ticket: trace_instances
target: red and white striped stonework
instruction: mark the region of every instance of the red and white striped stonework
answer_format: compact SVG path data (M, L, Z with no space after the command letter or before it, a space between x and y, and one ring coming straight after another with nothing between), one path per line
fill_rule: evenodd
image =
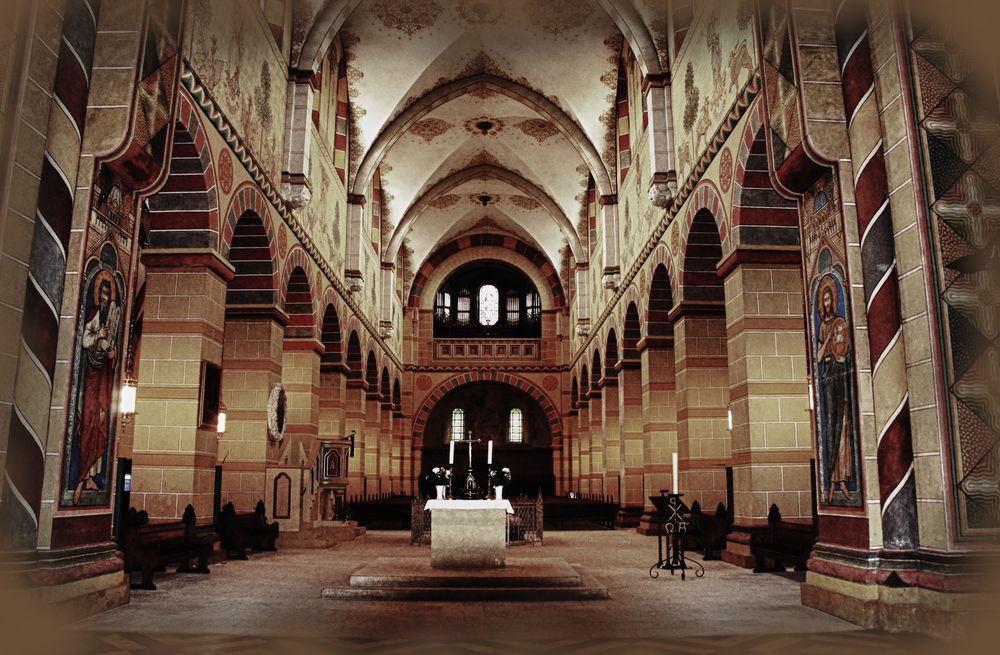
M47 142L42 169L22 322L21 347L16 374L14 405L10 420L8 450L0 507L0 534L7 550L31 550L36 545L41 504L50 405L56 361L57 343L72 222L72 212L86 113L97 27L99 0L66 2L62 36L56 68Z
M856 208L861 240L861 252L874 392L874 410L877 433L877 459L884 548L911 549L918 545L914 466L898 281L889 194L878 106L864 3L845 1L839 6L836 18L836 35L851 153L854 163Z

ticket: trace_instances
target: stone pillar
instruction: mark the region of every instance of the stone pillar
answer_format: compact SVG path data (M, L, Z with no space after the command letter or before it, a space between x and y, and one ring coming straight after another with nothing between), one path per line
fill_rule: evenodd
M209 521L213 515L214 472L219 446L215 424L202 424L199 404L203 361L222 365L226 289L234 269L217 254L147 251L142 256L147 267L145 313L134 431L132 505L147 511L152 521L180 519L187 504L192 504L200 522Z
M227 412L227 431L219 440L219 461L223 462L222 503L233 502L237 512L252 511L257 501L264 498L266 465L277 461L278 447L268 438L266 406L271 387L282 379L282 339L288 317L279 309L245 311L238 307L228 307L226 314L222 383L223 397Z
M348 491L348 496L357 496L363 494L363 480L365 473L365 440L364 436L366 431L365 412L365 396L367 389L367 384L364 380L348 376L345 384L346 388L345 421L345 437L349 437L353 431L355 435L354 444L354 456L349 468Z
M601 429L603 433L604 473L604 479L605 495L610 496L620 503L623 483L622 474L620 407L618 376L606 377L601 379L602 397L602 404Z
M642 500L644 509L638 530L641 534L655 534L656 526L652 519L655 510L648 498L652 495L658 495L659 489L672 488L672 453L678 450L678 399L675 371L675 353L673 337L661 336L657 337L647 337L638 343L641 360L641 365L643 457L643 483Z
M321 364L318 427L318 433L322 439L339 439L345 437L345 407L347 391L346 383L347 377L347 367L340 363Z
M622 360L617 365L618 383L619 420L621 439L622 467L621 506L617 523L621 527L634 527L638 525L644 504L643 472L644 454L642 373L640 360Z
M401 409L394 407L392 411L392 476L393 480L392 488L397 494L409 495L411 488L411 475L408 469L411 459L409 455L409 445L404 427L405 416Z
M379 474L380 484L382 492L398 491L398 486L395 482L398 469L398 455L394 456L393 432L394 426L393 413L391 401L391 394L387 395L382 394L380 398L380 410L381 424L379 434Z
M286 338L283 345L282 379L287 396L287 412L285 437L280 457L283 463L301 468L304 476L314 463L319 447L319 406L320 360L323 349L323 344L314 338ZM301 498L301 520L307 524L317 519L315 498L310 494L303 494Z
M731 445L734 486L733 516L735 528L723 557L728 562L749 567L755 564L749 550L749 527L765 524L770 506L777 505L784 521L810 523L813 516L810 465L813 454L808 402L807 367L801 272L797 252L754 251L750 253L736 252L719 270L725 275L726 306L730 383L730 406L733 418Z
M722 306L682 303L671 313L674 324L677 401L677 445L679 456L680 491L689 507L696 499L706 511L714 509L719 502L726 502L726 483L725 468L731 464L731 442L728 427L728 406L729 376L724 312Z
M587 400L589 393L581 393L577 422L577 438L574 445L574 461L578 462L578 469L576 479L576 490L580 493L591 493L590 476L591 472L590 411L590 405ZM589 380L585 383L589 385Z
M589 493L596 495L605 493L605 483L604 436L602 428L602 395L600 389L592 388L589 395L589 452L590 456L589 481Z
M381 402L377 387L369 385L364 397L364 439L363 476L362 491L368 495L374 495L380 492L380 474L381 454L380 450L381 428Z

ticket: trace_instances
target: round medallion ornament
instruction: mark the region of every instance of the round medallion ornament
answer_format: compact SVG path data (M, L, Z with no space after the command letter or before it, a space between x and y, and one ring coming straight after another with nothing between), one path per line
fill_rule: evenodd
M283 384L277 383L272 385L268 399L266 410L268 436L275 443L280 443L283 439L286 426L287 410L287 396Z
M543 388L547 391L553 391L558 385L558 379L554 376L546 376L543 380Z
M728 192L730 188L733 178L733 160L730 148L726 147L722 152L720 159L720 184L722 192Z
M417 377L416 381L416 385L419 390L424 391L428 390L431 386L432 382L430 377L426 375L422 375Z
M219 158L219 181L221 190L227 195L230 191L232 186L233 174L232 158L228 149L223 149Z
M283 259L285 256L287 249L287 242L288 240L285 226L281 226L278 230L278 244L279 256Z

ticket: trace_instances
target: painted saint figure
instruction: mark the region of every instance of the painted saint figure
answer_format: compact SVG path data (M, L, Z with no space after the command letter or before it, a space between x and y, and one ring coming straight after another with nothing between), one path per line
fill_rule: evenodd
M823 405L824 431L827 447L824 460L825 480L827 485L826 502L831 503L836 488L850 501L853 497L848 487L855 479L853 445L850 422L850 328L844 317L838 313L838 286L834 277L828 274L821 279L818 290L818 307L820 322L817 333L818 349L815 356L818 364Z
M82 336L83 360L83 393L77 416L79 455L74 493L74 503L78 503L84 490L105 490L107 474L102 469L103 458L110 438L112 402L118 351L116 347L121 321L121 307L117 300L116 288L112 274L102 269L95 277L93 284L93 297L94 305L87 314Z

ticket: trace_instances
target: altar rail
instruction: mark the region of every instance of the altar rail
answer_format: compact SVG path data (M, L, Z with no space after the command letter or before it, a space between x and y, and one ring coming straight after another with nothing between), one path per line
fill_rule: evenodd
M534 499L523 496L509 499L515 514L507 514L507 546L531 545L541 545L543 541L543 512L544 504L541 494ZM426 499L414 498L411 505L411 544L431 544L431 512L424 509Z
M434 358L438 360L480 360L484 359L508 361L535 361L541 359L541 340L537 339L434 339Z

